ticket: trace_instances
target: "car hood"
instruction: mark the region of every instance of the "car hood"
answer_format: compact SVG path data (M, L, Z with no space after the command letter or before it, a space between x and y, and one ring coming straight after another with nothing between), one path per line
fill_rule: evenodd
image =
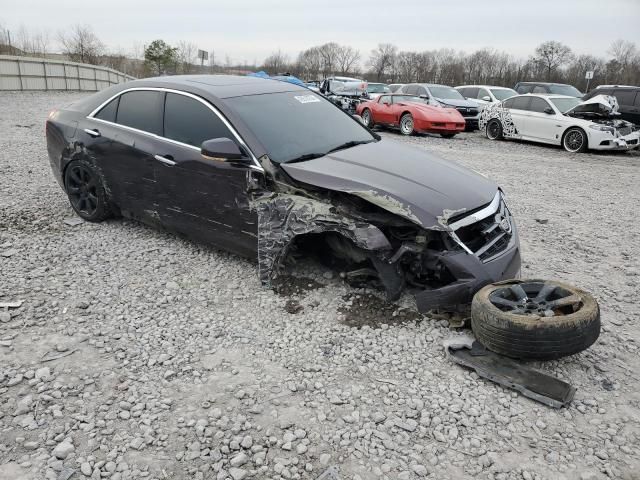
M452 99L444 99L435 97L440 103L448 105L455 107L459 107L476 108L479 106L476 102L468 100Z
M565 113L566 115L589 113L599 113L602 115L618 115L619 105L616 97L607 95L597 95L589 99L580 103Z
M398 105L405 105L409 106L413 109L423 113L429 116L429 118L440 118L444 121L460 121L461 117L460 113L455 109L441 106L429 105L421 103L406 102L402 102ZM464 121L463 117L461 121Z
M340 151L315 159L281 166L292 178L300 182L331 190L354 194L386 210L404 217L425 228L447 230L447 219L477 208L491 202L498 189L496 184L483 176L452 162L441 159L426 151L391 140L385 139L378 142L361 145Z

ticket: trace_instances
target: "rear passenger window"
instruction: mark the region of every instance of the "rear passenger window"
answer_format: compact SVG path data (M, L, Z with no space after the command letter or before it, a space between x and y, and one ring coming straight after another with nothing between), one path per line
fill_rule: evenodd
M468 88L465 94L463 94L464 97L469 98L477 98L479 90L478 88Z
M534 86L533 85L525 84L527 85L522 85L518 86L517 91L518 93L523 94L527 93L531 93L532 90Z
M115 122L117 109L118 107L119 97L117 97L110 102L99 111L94 117L103 120L111 122Z
M162 115L161 110L163 93L155 91L132 91L121 95L117 111L117 123L126 126L159 135L162 135Z
M532 91L532 93L547 93L547 91L545 87L539 86L535 86Z
M614 91L614 95L617 99L620 105L633 105L636 92L632 90L625 90L619 89L621 90Z
M418 87L415 85L409 85L403 89L403 93L405 93L413 95L417 95L417 93Z
M211 139L223 137L233 139L231 132L217 115L210 109L199 101L183 95L168 93L166 97L164 123L164 137L199 148L204 141Z
M525 96L521 96L523 97L515 97L507 101L511 101L510 106L506 108L508 108L520 110L527 110L528 108L531 97Z

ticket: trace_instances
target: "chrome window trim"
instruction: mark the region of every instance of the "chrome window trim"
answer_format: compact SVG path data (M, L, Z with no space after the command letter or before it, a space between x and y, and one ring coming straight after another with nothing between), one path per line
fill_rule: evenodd
M193 99L201 103L211 110L223 123L229 130L235 138L246 150L249 153L254 164L248 167L260 171L264 173L264 170L251 150L236 130L226 118L215 107L205 100L198 96L191 93L164 87L132 87L117 93L102 103L86 116L87 119L114 126L130 131L147 135L159 140L166 141L181 146L190 148L197 151L201 150L200 148L162 136L156 134L113 122L96 118L95 115L106 105L116 98L126 93L134 91L155 91L182 95Z

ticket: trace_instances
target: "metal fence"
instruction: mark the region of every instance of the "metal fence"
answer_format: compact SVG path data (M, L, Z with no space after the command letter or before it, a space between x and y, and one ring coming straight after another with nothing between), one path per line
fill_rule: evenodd
M106 67L64 61L18 56L0 55L0 90L66 90L97 91L115 84L135 79L131 76Z

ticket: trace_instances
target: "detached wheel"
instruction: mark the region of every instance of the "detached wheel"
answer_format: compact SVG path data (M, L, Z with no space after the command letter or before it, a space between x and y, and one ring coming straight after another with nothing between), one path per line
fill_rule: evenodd
M374 125L373 119L371 113L371 111L367 108L363 110L361 117L362 118L365 125L366 126L371 129Z
M491 119L487 124L485 128L485 133L487 138L491 140L501 140L503 137L503 130L502 125L500 121L496 119Z
M586 134L581 128L573 127L568 129L563 136L562 144L565 150L571 153L581 153L586 151L588 143L587 139Z
M112 209L107 197L102 177L92 164L84 160L74 160L67 167L65 171L64 181L65 187L71 206L78 215L85 220L92 222L101 222L112 215Z
M446 139L452 138L457 134L453 133L442 133L440 135L444 138L448 138Z
M591 294L572 286L561 282L546 280L509 280L488 285L483 288L474 296L471 309L472 329L477 339L491 351L511 357L544 360L556 359L583 351L595 342L600 332L600 319L599 306Z
M400 130L402 134L408 136L414 134L414 121L412 115L409 113L405 113L400 120Z

